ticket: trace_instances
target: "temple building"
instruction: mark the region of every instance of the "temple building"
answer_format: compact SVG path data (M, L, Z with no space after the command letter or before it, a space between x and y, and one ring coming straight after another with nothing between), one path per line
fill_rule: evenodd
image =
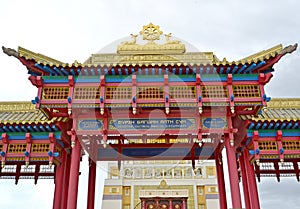
M132 208L140 208L143 200L149 203L148 208L155 208L157 204L162 208L169 208L171 204L175 208L180 208L181 202L185 202L187 208L208 209L215 209L219 208L219 201L218 188L216 174L215 164L212 160L204 161L197 161L195 170L193 170L191 162L183 160L181 161L123 161L120 172L116 163L109 164L109 175L105 181L103 198L102 203L102 209L117 208L131 209Z
M108 162L108 175L105 181L102 209L114 208L119 209L187 209L236 208L259 209L260 203L256 183L263 177L275 177L278 181L285 176L295 176L299 182L300 166L300 100L296 98L271 98L265 91L265 87L275 73L274 65L284 57L297 49L297 44L284 47L280 44L236 61L219 60L213 52L201 52L189 51L184 42L175 39L170 33L163 33L158 25L150 24L144 26L138 34L131 34L132 37L116 46L116 53L94 53L84 62L65 63L21 47L14 49L2 47L4 53L19 60L28 72L30 83L38 89L31 102L0 102L0 178L14 179L17 184L20 179L33 179L36 184L40 178L54 179L53 209L76 209L77 205L80 162L83 154L87 154L89 158L87 209L94 209L96 175L96 163ZM227 204L224 169L228 170L231 204ZM244 192L244 206L242 201L240 184ZM222 157L226 149L226 165Z

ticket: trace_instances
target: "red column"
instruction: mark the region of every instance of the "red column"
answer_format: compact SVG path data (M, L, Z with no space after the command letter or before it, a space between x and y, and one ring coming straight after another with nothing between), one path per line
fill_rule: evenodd
M76 137L74 149L73 147L72 150L70 169L70 175L68 191L67 205L67 209L76 209L77 207L77 197L78 191L79 171L80 159L81 151L81 147L80 143Z
M182 199L182 209L186 209L186 199Z
M243 152L242 155L240 157L240 163L242 175L242 180L244 195L244 197L246 209L251 209L249 191L248 185L249 185L247 172L245 166L245 160L246 160Z
M169 199L169 209L170 209L174 208L172 206L172 199Z
M65 165L66 155L65 151L62 151L62 161L60 165L56 166L55 179L55 188L53 202L53 209L61 209L62 196L63 188L63 183L64 177Z
M95 192L96 176L96 163L91 159L89 159L89 172L88 189L87 205L87 209L94 209L95 196Z
M232 203L232 207L235 208L242 208L241 198L239 185L239 181L237 167L236 155L235 151L235 147L230 145L230 141L229 137L225 137L225 144L227 156L228 168L229 177L231 194Z
M63 209L67 208L68 189L69 185L70 168L70 160L71 158L69 153L65 152L66 156L66 157L65 161L62 162L65 164L64 176L63 189L62 193L63 197L62 195L61 208Z
M219 198L220 209L227 209L227 205L226 192L225 185L224 174L223 165L221 161L218 160L220 159L216 159L215 162L216 162L217 180L218 182Z
M142 199L142 209L146 209L146 203L145 199Z
M251 165L248 159L249 159L249 155L247 150L244 151L245 162L244 160L245 164L246 171L248 178L248 184L250 200L251 208L254 209L260 209L259 197L258 196L257 184L255 176L254 167L255 166Z

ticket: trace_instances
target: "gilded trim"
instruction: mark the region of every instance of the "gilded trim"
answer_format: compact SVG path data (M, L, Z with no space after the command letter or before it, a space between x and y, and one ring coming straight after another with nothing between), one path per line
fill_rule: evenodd
M30 102L0 102L0 112L26 112L30 111L32 112L36 111L36 107Z
M21 47L18 47L18 49L19 57L23 57L27 60L31 59L35 60L38 64L42 63L43 64L47 64L51 66L55 65L58 66L65 65L65 63L59 61L49 57L42 54L36 53Z

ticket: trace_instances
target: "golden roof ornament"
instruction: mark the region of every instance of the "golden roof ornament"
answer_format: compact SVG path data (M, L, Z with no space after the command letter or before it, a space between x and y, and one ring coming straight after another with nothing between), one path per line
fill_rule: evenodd
M131 34L132 41L125 41L120 44L117 49L118 54L130 55L141 54L183 54L185 51L185 45L178 40L171 40L171 33L165 34L160 30L160 26L150 23L144 26L143 27L139 34ZM143 37L141 39L148 42L144 44L139 44L138 41L139 35ZM161 41L159 43L155 41Z
M143 26L143 28L141 32L140 30L140 34L143 35L143 40L148 40L150 44L151 43L154 43L155 40L160 40L160 36L164 33L160 30L160 26L156 26L151 23L149 25Z

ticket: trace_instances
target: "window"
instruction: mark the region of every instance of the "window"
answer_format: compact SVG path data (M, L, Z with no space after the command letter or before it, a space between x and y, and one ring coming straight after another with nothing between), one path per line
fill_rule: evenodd
M126 196L130 196L130 187L125 187L124 190L124 195Z
M145 170L144 177L147 178L152 178L152 169L149 169L149 168Z
M125 178L131 178L132 176L132 170L128 168L126 169L125 170Z
M187 168L185 171L185 177L188 178L192 178L192 168Z
M210 187L209 186L208 191L212 193L216 193L217 191L217 187Z
M119 192L119 188L113 187L112 188L111 187L109 191L111 192L109 193L118 193Z
M135 171L135 178L142 178L142 172L140 168L136 168Z
M181 170L179 169L175 169L174 174L175 178L181 178L182 177Z
M204 204L200 204L199 206L198 204L198 209L205 209L205 205Z
M162 178L162 173L161 169L156 169L155 172L155 178Z
M198 195L202 196L203 195L203 191L204 191L203 187L199 187L198 190Z
M197 168L195 172L195 176L198 178L202 177L202 169L201 168Z
M172 178L172 168L167 168L165 172L165 178Z
M119 171L117 167L110 167L110 178L113 179L119 179Z
M207 167L206 170L207 174L207 178L214 178L215 176L215 172L214 167Z

